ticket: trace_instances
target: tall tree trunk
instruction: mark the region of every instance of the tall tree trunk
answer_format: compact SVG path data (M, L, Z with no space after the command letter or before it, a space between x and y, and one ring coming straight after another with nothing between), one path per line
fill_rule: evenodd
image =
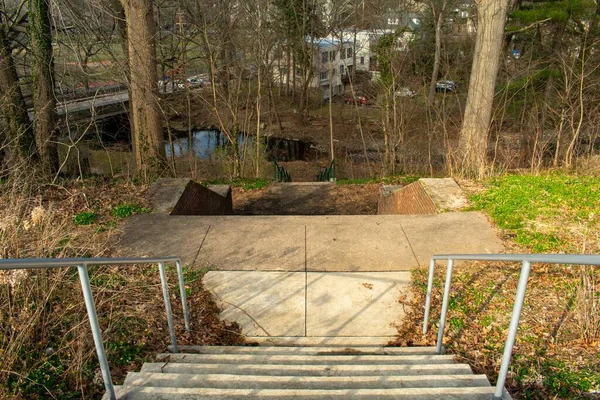
M491 118L495 87L503 41L504 30L508 0L480 0L476 2L478 13L478 25L473 62L466 105L459 143L460 168L463 175L477 178L481 178L486 174L487 162L488 137Z
M54 65L52 45L52 35L50 21L50 12L48 0L29 0L29 11L28 15L29 21L29 34L32 56L31 68L33 88L34 118L34 132L37 148L44 171L52 174L58 172L58 153L54 135L56 127L56 100L54 94Z
M135 155L137 172L143 179L147 180L160 173L165 163L166 158L164 144L164 137L161 124L158 102L155 39L156 30L152 2L145 0L121 0L126 13L130 77L131 129Z
M448 3L444 0L439 11L436 16L435 10L436 10L434 1L430 5L435 18L437 17L436 23L435 34L435 45L434 64L429 88L428 95L428 100L430 104L433 104L435 97L435 93L436 85L439 73L439 69L441 57L441 47L442 27L444 19L446 4Z
M34 160L37 156L35 141L35 137L29 119L25 102L18 82L18 78L14 62L11 55L10 45L3 26L0 25L0 109L7 128L7 132L6 143L12 143L8 147L12 156L16 156L21 162ZM0 139L0 149L4 145L5 140Z

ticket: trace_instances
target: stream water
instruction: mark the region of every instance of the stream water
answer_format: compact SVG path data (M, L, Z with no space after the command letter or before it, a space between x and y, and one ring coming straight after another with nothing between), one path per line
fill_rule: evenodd
M192 141L191 146L188 136L173 139L173 151L175 157L180 157L188 155L191 148L196 157L203 159L208 159L212 158L220 151L227 149L230 145L226 135L217 130L200 130L192 132ZM273 137L269 137L264 141L266 148L267 158L271 160L275 159L279 161L295 161L299 160L306 161L317 156L316 148L311 143L299 140ZM241 134L237 138L237 142L241 153L254 151L254 137ZM171 147L168 141L165 141L165 148L167 156L171 156Z

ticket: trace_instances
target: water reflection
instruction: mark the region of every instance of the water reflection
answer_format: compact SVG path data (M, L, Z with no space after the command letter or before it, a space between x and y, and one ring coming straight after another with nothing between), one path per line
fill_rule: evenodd
M226 135L217 130L200 130L192 133L192 140L193 154L197 157L203 159L208 159L214 156L215 152L219 149L226 148L230 144ZM190 145L188 136L173 139L173 148L175 157L185 156L189 154ZM237 138L238 145L241 153L244 143L249 147L252 143L252 138L240 134ZM165 141L165 148L167 156L171 157L171 148L168 141Z
M316 158L318 154L315 147L312 143L294 139L289 139L273 137L269 137L264 139L266 159L271 160L275 159L279 161L295 161L299 160L306 161ZM217 130L201 130L192 132L192 151L195 156L202 159L211 159L219 149L224 149L230 146L229 142L226 135ZM189 137L185 136L173 139L173 149L175 157L188 156L190 149ZM253 151L254 137L241 134L237 137L240 155ZM169 142L165 140L165 148L167 156L171 157L171 148Z

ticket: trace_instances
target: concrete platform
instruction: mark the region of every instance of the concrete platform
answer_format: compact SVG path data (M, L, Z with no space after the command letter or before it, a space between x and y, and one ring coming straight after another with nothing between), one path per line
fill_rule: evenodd
M397 332L396 325L401 322L405 314L404 306L398 301L402 295L410 296L410 272L368 272L324 273L308 272L307 276L306 307L306 336L327 336L331 337L350 336L394 336Z
M352 223L335 225L321 224L308 225L306 231L306 266L308 271L386 271L405 270L418 265L417 259L414 255L407 237L404 233L401 224L396 224L392 222L370 223L361 224Z
M203 281L206 289L213 293L222 312L221 318L228 321L236 322L241 326L243 334L251 336L305 336L305 274L290 272L228 271L210 271L204 277Z
M412 216L404 216L401 223L410 243L418 262L420 266L428 265L432 254L444 254L461 253L465 254L480 253L500 253L504 252L503 244L484 214L477 212L466 212L464 213L445 213L434 215Z
M256 271L209 271L204 278L205 287L214 294L222 311L221 316L225 320L239 322L244 335L258 337L376 337L391 340L397 331L394 325L402 320L405 310L398 300L402 294L409 295L410 272L368 272L354 273L292 272L288 273Z
M431 215L321 216L172 216L161 214L145 214L133 216L126 221L120 244L124 254L131 256L158 255L176 255L182 257L185 264L217 270L312 271L363 271L380 272L411 269L427 265L431 256L437 253L496 253L504 251L502 243L485 216L477 211Z
M289 343L293 339L314 339L313 343L329 345L337 338L347 338L346 343L364 337L379 345L387 344L396 334L396 324L400 323L404 314L403 304L397 302L402 295L409 296L410 270L428 265L430 257L437 253L499 253L505 249L484 215L476 212L416 216L398 215L358 216L170 216L162 214L137 215L127 220L121 242L123 253L132 256L169 255L181 256L185 265L211 270L204 277L204 286L214 294L222 308L222 319L238 322L247 337L264 338L269 343Z
M289 271L305 271L305 226L299 225L283 226L272 222L267 224L239 223L235 220L212 225L203 244L196 265L209 267L221 270L252 270Z

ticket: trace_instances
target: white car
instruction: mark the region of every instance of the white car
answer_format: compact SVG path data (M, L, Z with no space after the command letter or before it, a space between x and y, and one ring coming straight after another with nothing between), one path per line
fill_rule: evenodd
M402 88L401 88L394 93L395 97L414 97L416 94L416 92L409 89L410 88L404 87Z

